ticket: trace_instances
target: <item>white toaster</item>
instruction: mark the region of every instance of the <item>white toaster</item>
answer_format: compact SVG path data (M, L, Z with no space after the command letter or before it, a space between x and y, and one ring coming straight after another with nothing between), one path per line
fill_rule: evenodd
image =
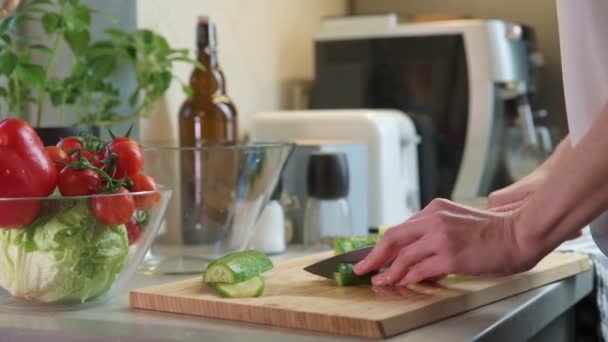
M313 110L262 112L254 116L250 133L251 140L259 141L331 140L341 140L366 144L368 148L368 227L378 227L399 224L420 209L420 196L418 158L418 146L419 140L413 121L403 112L392 110L358 110Z

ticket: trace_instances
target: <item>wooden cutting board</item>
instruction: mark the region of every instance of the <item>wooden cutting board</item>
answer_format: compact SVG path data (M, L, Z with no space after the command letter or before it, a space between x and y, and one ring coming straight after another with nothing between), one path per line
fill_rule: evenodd
M335 334L375 338L389 337L438 320L482 306L590 269L588 256L571 253L551 253L531 271L513 276L500 278L449 277L437 284L418 284L405 288L361 286L357 287L337 287L333 282L305 272L302 268L333 254L324 253L291 260L279 264L265 275L266 287L264 295L258 298L224 299L216 295L211 288L202 283L200 277L188 280L132 291L130 295L131 306L136 308L256 323L281 327L304 329Z

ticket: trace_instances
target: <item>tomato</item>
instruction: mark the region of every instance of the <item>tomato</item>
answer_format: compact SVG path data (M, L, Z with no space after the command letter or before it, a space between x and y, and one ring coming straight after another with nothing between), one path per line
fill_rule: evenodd
M139 144L132 139L124 137L116 139L109 144L109 149L112 153L116 154L117 158L115 169L110 171L111 176L117 179L121 179L128 175L131 177L138 173L144 167L144 161L143 152ZM107 159L110 152L106 150L103 159Z
M63 196L85 196L97 193L102 188L102 179L100 175L94 171L89 169L76 170L69 166L65 166L59 174L58 186L60 191Z
M0 212L2 216L0 218L0 230L4 228L22 228L32 223L37 218L40 211L41 204L40 200L30 200L16 199L14 200L4 200L0 201Z
M46 197L54 191L57 183L57 171L41 140L32 127L23 120L12 118L0 120L0 198L31 197ZM40 204L39 200L13 201L0 201L0 227L8 228L12 227L17 228L30 224L37 216L40 209Z
M146 174L142 173L136 173L131 179L133 183L132 191L137 192L154 191L158 189L158 185L152 177ZM137 210L149 210L156 206L160 199L160 193L156 192L150 194L140 195L134 194L135 205Z
M77 162L79 161L81 156L85 159L89 161L94 166L98 168L102 168L103 167L103 163L101 158L99 154L97 155L96 156L93 152L86 150L81 150L79 154L78 152L72 154L71 159L72 162Z
M65 167L65 163L71 162L70 161L70 159L66 152L64 151L60 148L56 146L48 146L45 148L49 156L54 163L58 174Z
M135 204L133 198L125 188L122 188L115 194L104 196L97 196L92 199L92 210L96 218L101 224L113 226L127 223L135 211Z
M56 146L62 149L67 153L70 154L71 151L77 150L82 148L82 144L80 139L76 137L66 137L68 138L64 138L58 142Z
M138 242L143 232L141 228L139 223L135 217L131 217L127 223L126 222L126 227L128 235L128 240L129 246L130 246Z

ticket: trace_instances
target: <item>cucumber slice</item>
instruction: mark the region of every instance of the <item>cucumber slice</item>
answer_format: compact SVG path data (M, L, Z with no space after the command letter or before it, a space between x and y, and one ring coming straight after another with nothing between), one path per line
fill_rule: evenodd
M248 280L238 283L233 284L221 283L213 283L212 285L218 294L225 298L241 298L258 297L263 294L265 285L263 277L259 276L256 276Z
M269 270L273 267L272 261L264 254L257 251L250 250L248 251L238 252L227 255L210 263L203 275L203 281L209 283L229 283L231 284L243 282L259 275Z
M359 236L338 238L334 239L334 250L335 254L341 254L355 250L377 244L380 241L381 237L380 235L370 235L366 236Z
M339 286L371 285L371 277L378 273L377 272L373 272L363 276L359 276L354 273L354 264L348 263L339 264L338 271L334 273L334 279Z

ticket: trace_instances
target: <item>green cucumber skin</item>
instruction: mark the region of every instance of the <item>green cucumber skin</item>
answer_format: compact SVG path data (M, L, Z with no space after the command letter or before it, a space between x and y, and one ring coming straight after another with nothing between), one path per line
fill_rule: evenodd
M371 235L367 236L360 236L346 237L338 238L334 239L334 251L336 255L342 254L348 252L362 248L374 245L378 243L382 237L381 235Z
M264 278L260 276L256 276L246 281L238 283L233 284L219 283L212 283L211 285L217 293L221 296L225 298L248 298L259 297L263 294L265 286Z
M373 272L363 276L359 276L355 274L354 269L354 264L350 263L343 263L339 265L337 272L334 273L334 279L339 286L346 286L367 285L371 285L371 278L378 272Z
M209 283L219 282L238 283L248 280L261 274L273 268L272 261L264 254L260 252L252 250L238 252L229 254L210 263L205 272L203 277L203 281ZM216 279L212 277L213 273L213 268L219 267L229 272L231 276L230 279Z

